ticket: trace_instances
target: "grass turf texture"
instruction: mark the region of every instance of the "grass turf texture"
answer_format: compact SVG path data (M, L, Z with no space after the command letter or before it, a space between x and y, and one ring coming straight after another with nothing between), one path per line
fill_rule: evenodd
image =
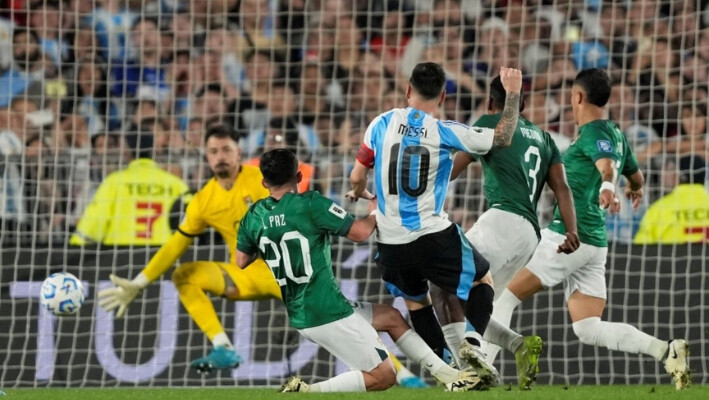
M87 400L92 399L111 400L115 399L146 400L168 399L173 400L267 400L281 398L304 397L314 397L318 399L356 400L361 398L395 400L417 400L473 398L491 400L499 399L520 400L553 400L557 399L570 400L581 399L586 400L657 399L709 399L709 385L697 385L683 391L676 391L672 385L613 385L611 386L535 386L534 390L529 392L521 392L515 388L499 387L486 392L450 393L443 392L442 388L415 390L396 387L384 392L374 393L280 394L274 389L218 388L191 388L179 389L157 388L142 389L124 388L82 389L43 388L33 389L5 389L6 396L0 396L2 400L27 399L56 400Z

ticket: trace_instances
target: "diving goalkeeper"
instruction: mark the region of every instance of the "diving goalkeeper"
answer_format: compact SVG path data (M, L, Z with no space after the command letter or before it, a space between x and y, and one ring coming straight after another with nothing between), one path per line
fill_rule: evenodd
M236 266L235 259L239 223L253 203L268 196L269 192L262 184L262 175L258 167L241 165L241 156L236 137L231 129L223 126L215 126L208 130L205 138L207 163L215 176L197 193L187 207L185 218L176 231L152 258L146 267L132 280L110 275L115 287L99 291L100 305L108 311L117 309L116 318L122 317L129 305L142 290L168 270L192 243L209 225L220 233L229 249L230 263L199 261L182 263L173 273L172 278L183 305L193 320L211 341L213 348L209 354L191 362L191 367L202 373L209 373L216 369L235 369L243 360L234 349L207 293L234 301L244 301L268 299L281 299L281 291L270 269L262 259L258 259L245 271ZM397 380L402 386L415 387L426 386L421 380L393 359L397 369Z

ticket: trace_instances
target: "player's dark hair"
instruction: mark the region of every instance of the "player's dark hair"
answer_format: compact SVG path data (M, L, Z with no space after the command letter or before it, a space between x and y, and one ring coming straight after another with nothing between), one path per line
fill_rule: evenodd
M414 90L421 95L424 99L429 100L434 99L441 95L445 87L446 79L445 73L441 65L432 62L418 63L413 70L409 81Z
M224 138L228 138L232 140L238 144L238 138L236 132L232 128L227 125L222 124L215 125L209 126L205 135L205 142L206 144L210 137Z
M153 155L154 139L152 131L145 129L142 126L139 131L135 132L126 133L124 137L129 148L133 150L133 156L137 159L145 158L148 159L152 159Z
M612 86L609 76L603 69L597 68L583 69L578 73L574 81L574 85L580 86L586 94L586 101L589 103L599 107L605 106L610 98Z
M704 184L707 176L707 169L705 161L701 157L692 155L682 157L679 161L677 167L679 171L679 180L681 184Z
M489 102L493 109L498 112L502 112L504 108L506 100L506 91L502 85L500 76L498 74L490 83ZM524 111L525 106L524 95L524 91L521 87L520 92L521 99L519 106L519 112Z
M263 154L260 159L260 169L265 181L272 186L281 186L294 180L298 170L298 161L295 155L292 151L285 149L274 149Z

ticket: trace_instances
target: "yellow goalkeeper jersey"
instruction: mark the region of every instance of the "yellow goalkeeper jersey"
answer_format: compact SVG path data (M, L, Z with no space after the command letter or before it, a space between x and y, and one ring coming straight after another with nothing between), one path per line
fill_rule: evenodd
M640 227L634 239L634 244L677 244L709 241L709 195L702 184L680 184L671 193L652 204L642 219Z
M81 245L87 242L98 242L108 245L160 245L166 242L172 233L169 224L169 212L174 202L182 195L189 192L188 186L179 178L159 167L157 163L149 159L138 159L131 162L127 168L110 174L102 183L78 223L76 232L70 239L71 245Z
M235 266L235 258L236 242L240 221L254 202L269 196L269 192L262 184L262 176L260 171L257 167L242 165L237 178L232 188L228 191L221 187L214 177L196 194L187 207L185 218L179 227L180 233L191 237L201 234L209 225L220 233L227 245L230 256L230 263Z

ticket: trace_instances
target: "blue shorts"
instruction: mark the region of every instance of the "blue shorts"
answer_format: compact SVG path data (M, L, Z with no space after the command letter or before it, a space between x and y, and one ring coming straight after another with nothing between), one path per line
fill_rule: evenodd
M392 295L416 301L422 300L428 293L429 281L446 291L455 294L462 300L466 301L474 282L486 275L489 270L489 263L469 242L455 223L442 231L422 236L411 243L401 244L377 244L378 253L375 259L387 288Z

